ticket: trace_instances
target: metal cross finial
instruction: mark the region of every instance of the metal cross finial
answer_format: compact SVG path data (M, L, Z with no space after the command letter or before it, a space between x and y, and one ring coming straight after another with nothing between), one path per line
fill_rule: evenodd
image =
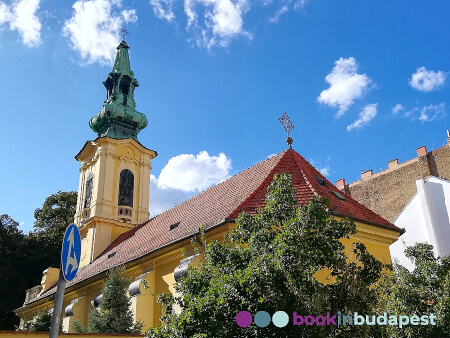
M277 119L282 123L282 124L284 128L287 133L288 138L287 136L286 142L288 145L290 150L291 148L292 150L292 145L293 141L291 137L289 135L291 130L295 128L295 125L291 122L287 113L285 111L283 115L283 116Z
M285 111L283 115L283 116L277 119L281 122L284 127L284 128L287 133L287 134L289 138L290 131L295 128L295 125L291 122L287 113Z
M126 26L122 27L119 30L122 35L122 40L125 41L125 36L129 34L129 33L126 28Z

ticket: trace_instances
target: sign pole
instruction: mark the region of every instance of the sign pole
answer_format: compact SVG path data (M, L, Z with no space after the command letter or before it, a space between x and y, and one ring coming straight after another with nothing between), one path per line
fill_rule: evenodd
M81 242L79 230L75 224L70 224L66 230L64 236L61 253L61 261L59 277L55 296L53 313L51 323L50 338L57 338L59 333L65 291L66 281L72 281L75 277L78 271L80 262L81 252Z
M56 338L58 337L61 319L62 308L64 299L64 294L66 282L63 272L61 267L60 270L56 293L53 313L51 323L51 328L49 338Z

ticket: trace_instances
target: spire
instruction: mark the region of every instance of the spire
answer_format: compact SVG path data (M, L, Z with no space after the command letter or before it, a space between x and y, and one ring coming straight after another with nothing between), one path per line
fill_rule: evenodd
M130 48L123 39L118 46L113 68L108 77L103 83L107 91L107 98L101 111L94 117L90 120L89 124L92 130L97 133L99 137L108 137L118 139L122 139L131 138L137 140L137 136L140 130L144 129L148 123L146 116L135 109L136 105L134 98L134 89L140 85L132 72L130 65L128 49Z

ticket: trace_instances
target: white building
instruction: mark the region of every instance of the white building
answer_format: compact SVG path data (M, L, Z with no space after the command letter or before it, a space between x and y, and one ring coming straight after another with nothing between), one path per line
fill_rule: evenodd
M449 215L450 207L450 181L430 175L426 180L420 179L416 180L417 191L415 194L398 215L394 221L395 226L403 228L407 231L397 241L390 245L390 249L392 260L397 259L399 263L411 270L414 266L404 253L405 246L411 246L418 242L425 242L433 245L435 256L443 257L450 254L450 219Z

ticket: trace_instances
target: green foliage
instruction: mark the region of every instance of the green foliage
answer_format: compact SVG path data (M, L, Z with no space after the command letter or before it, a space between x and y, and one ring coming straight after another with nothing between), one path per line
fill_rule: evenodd
M34 319L28 322L24 325L24 331L46 332L50 332L52 315L49 313L48 309L42 309L37 315Z
M307 206L297 206L291 175L285 174L275 176L266 196L266 207L254 216L244 213L239 216L236 229L226 236L224 242L212 241L205 245L204 260L200 266L189 268L188 275L179 282L176 288L183 296L159 295L158 300L166 313L161 318L165 325L148 330L147 334L152 337L364 337L370 329L366 326L353 326L341 327L330 325L295 326L289 325L280 329L271 324L265 328L259 328L254 325L241 329L235 322L237 312L244 310L254 314L261 309L272 314L279 310L292 314L295 310L298 314L318 316L328 313L349 312L370 313L371 304L376 300L371 286L380 276L382 265L370 255L361 243L354 247L354 260L349 262L344 252L344 245L338 240L356 232L355 224L348 220L337 221L327 212L327 200L315 197ZM324 285L313 277L320 269L329 269L336 283ZM176 303L184 310L178 316L172 310Z
M378 313L386 312L392 314L416 315L420 316L434 314L436 318L436 325L421 325L415 326L409 325L400 329L394 326L387 326L383 336L388 337L450 337L450 256L443 258L434 258L432 244L419 243L404 250L406 255L415 265L414 271L410 271L401 265L394 263L391 272L382 276L377 285L377 290L379 302L377 308Z
M127 297L126 289L131 281L123 276L124 267L117 267L109 270L108 277L102 289L102 298L98 309L93 309L89 318L87 329L84 328L78 323L73 327L76 333L104 333L127 334L140 334L143 326L141 322L134 323L132 312L130 308L131 304L131 300Z
M77 193L73 191L69 192L59 191L58 192L47 197L41 208L37 208L34 213L34 216L36 220L34 224L34 234L42 247L42 251L46 253L46 260L50 266L59 267L61 246L66 228L72 223L75 215L77 202Z
M22 231L18 229L19 224L8 215L0 215L0 270L2 274L2 281L0 289L0 330L9 330L14 329L14 325L18 325L18 318L12 311L23 303L27 282L20 274L20 268L23 267L23 260L27 254L24 252L25 246L25 236ZM21 256L23 252L25 255Z
M59 267L62 238L66 226L72 222L76 206L76 192L59 192L48 197L41 208L35 211L36 221L34 227L35 231L25 235L19 228L19 224L9 216L5 214L0 216L0 270L2 274L2 283L0 289L0 330L13 330L19 323L19 319L12 311L22 306L26 290L39 284L41 280L42 272L50 266Z

